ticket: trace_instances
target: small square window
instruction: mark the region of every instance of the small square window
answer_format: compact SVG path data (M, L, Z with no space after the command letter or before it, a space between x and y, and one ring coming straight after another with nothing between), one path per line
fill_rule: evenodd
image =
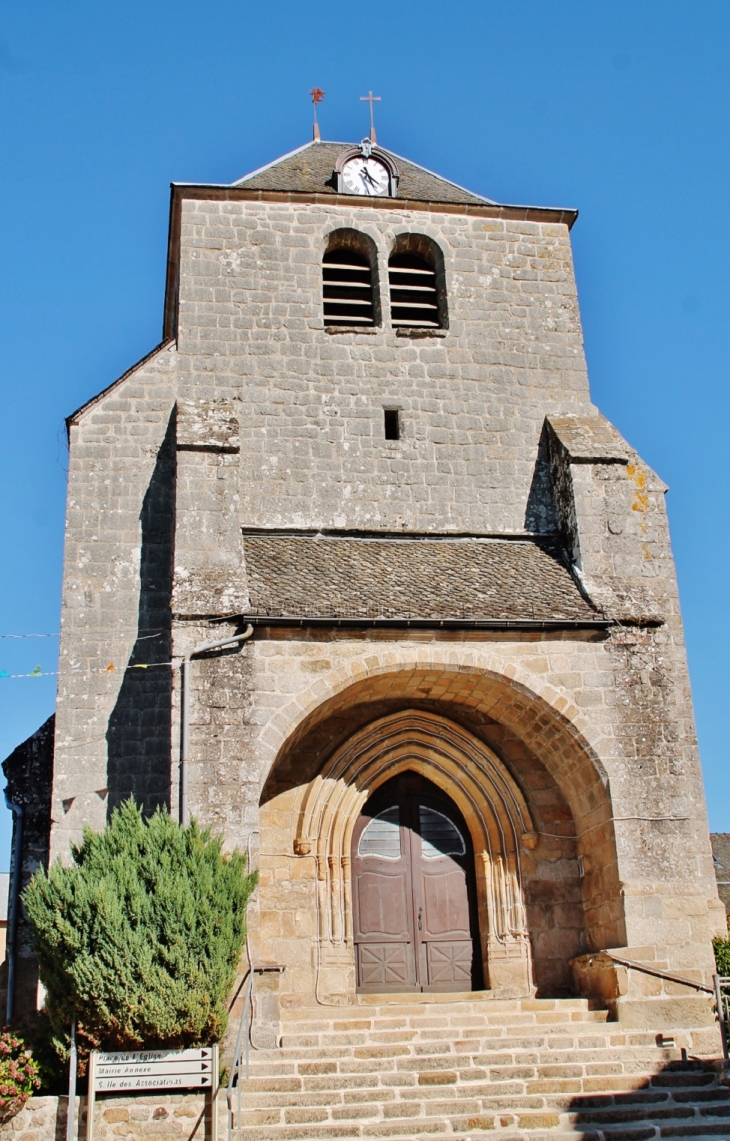
M399 411L395 409L384 409L384 428L386 440L400 440L400 432Z

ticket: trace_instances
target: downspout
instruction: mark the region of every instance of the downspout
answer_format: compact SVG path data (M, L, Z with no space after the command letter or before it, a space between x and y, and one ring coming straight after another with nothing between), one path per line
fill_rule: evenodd
M11 801L6 790L4 795L6 804L15 817L12 860L13 870L9 905L7 955L8 968L7 985L6 1024L10 1024L13 1016L16 967L16 941L18 909L21 881L21 867L24 811L21 806Z
M229 647L247 640L255 633L253 627L250 623L243 634L200 645L185 655L181 661L182 701L181 754L180 759L180 802L179 819L181 824L186 827L189 823L188 782L190 703L190 671L191 659L205 652Z

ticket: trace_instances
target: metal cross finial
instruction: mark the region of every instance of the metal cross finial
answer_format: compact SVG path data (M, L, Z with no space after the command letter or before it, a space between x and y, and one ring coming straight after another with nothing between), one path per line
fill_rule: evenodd
M373 103L376 101L381 101L381 97L377 97L373 95L372 91L369 91L368 96L360 97L360 101L368 101L370 105L370 141L374 144L377 142L374 124L373 109Z

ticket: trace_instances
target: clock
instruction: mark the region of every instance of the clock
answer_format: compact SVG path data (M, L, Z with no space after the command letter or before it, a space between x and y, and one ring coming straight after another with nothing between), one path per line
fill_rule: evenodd
M361 154L347 160L343 166L341 174L346 193L373 196L390 195L390 172L386 166L371 154L368 158Z
M366 197L396 197L399 174L394 162L389 156L375 148L369 139L364 139L360 146L350 148L340 155L334 172L337 192L341 194L356 195Z

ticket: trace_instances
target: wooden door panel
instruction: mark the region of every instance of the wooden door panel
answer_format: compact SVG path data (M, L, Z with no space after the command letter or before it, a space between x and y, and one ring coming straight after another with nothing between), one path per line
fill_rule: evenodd
M356 879L358 926L356 939L386 939L410 941L410 883L405 873L384 874L380 872L362 870Z
M407 989L412 988L415 983L414 963L411 944L397 943L373 943L357 944L358 978L360 987L372 990Z
M392 802L371 813L364 812L357 824L353 836L353 908L358 988L367 991L414 989L416 983L416 968L414 956L411 863L409 839L401 817L401 806Z
M422 873L423 907L423 919L422 923L423 939L446 938L450 940L470 939L470 907L466 871L447 858L436 862Z
M427 987L435 989L471 990L473 963L473 941L469 939L450 943L432 942L426 944Z

